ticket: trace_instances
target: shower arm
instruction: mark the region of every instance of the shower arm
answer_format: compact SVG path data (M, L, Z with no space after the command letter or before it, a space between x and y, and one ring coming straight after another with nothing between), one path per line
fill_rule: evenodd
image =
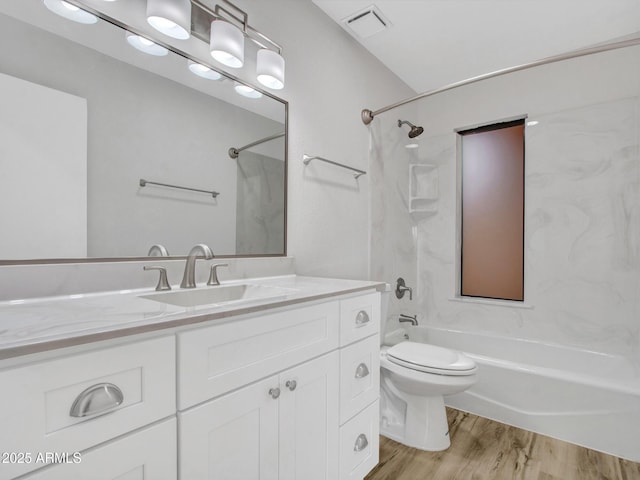
M415 96L374 111L367 109L363 109L361 113L361 119L366 126L371 123L375 116L390 110L404 105L433 95L495 77L561 61L623 48L640 45L640 36L632 39L609 43L583 49L573 51L528 63L506 68L460 81L432 90L419 94Z

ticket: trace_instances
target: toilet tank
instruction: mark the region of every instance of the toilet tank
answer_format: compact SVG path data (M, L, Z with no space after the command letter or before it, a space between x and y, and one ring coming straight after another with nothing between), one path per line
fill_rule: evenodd
M381 322L380 329L380 343L382 346L385 336L388 322L388 318L389 302L391 291L391 286L388 282L385 285L384 291L381 292L381 313L380 318Z

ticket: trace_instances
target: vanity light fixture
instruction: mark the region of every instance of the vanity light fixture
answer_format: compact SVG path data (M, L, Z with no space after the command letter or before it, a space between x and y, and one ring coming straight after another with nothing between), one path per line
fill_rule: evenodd
M212 8L205 4L203 0L146 0L146 21L156 30L175 39L189 39L192 34L199 39L206 41L208 36L211 57L229 68L240 68L244 66L245 48L245 37L258 46L256 62L256 80L267 88L276 90L284 88L285 76L285 61L282 55L282 47L248 23L248 14L228 0L220 0L226 5L217 4ZM43 0L44 4L52 11L69 19L83 23L96 23L99 18L64 0ZM138 50L156 56L168 55L168 50L147 38L127 33L127 41ZM201 18L192 21L193 7L201 10L207 16L206 21L211 23L209 32L203 32L195 28L201 24ZM241 94L255 98L263 96L253 89L236 88ZM195 74L205 73L204 78L210 78L217 74L204 71L190 65ZM111 2L116 0L103 0Z
M237 93L245 97L255 99L260 98L264 95L258 91L244 84L236 83L234 87Z
M264 48L257 51L257 65L256 69L257 73L257 80L263 85L272 89L282 89L284 86L284 78L285 62L283 57L277 52Z
M206 66L196 62L189 60L188 63L188 67L191 72L200 77L211 80L218 80L222 78L222 75L218 72Z
M244 64L244 39L248 38L260 48L257 53L256 70L257 80L266 87L272 89L280 89L284 88L285 70L285 61L282 55L282 47L265 35L249 25L247 13L239 8L228 0L222 0L226 6L217 3L213 9L205 5L202 0L191 0L193 5L207 13L212 17L209 41L211 54L214 59L231 68L241 68ZM226 8L227 4L231 9Z
M237 27L222 19L215 19L211 22L210 45L210 53L213 58L223 64L231 68L241 68L244 63L244 33Z
M173 38L184 40L189 38L191 34L191 0L147 0L146 11L147 17L147 21L153 28L162 33Z
M63 0L43 0L46 7L51 11L69 20L83 24L93 24L97 23L98 19L96 16L74 5Z
M155 56L165 56L168 54L168 50L166 48L159 45L146 38L127 31L126 36L127 42L132 46L141 52Z

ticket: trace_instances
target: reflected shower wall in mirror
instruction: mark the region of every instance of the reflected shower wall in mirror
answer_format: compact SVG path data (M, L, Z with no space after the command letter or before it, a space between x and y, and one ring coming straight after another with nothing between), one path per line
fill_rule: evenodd
M236 159L229 157L228 150L286 131L286 103L265 95L257 100L237 99L232 79L206 80L190 74L186 67L187 60L174 53L162 58L151 58L124 45L126 62L0 13L0 37L3 45L12 45L0 52L0 85L13 87L1 88L0 137L0 221L4 230L0 243L0 261L43 259L144 257L152 244L163 244L171 255L184 256L195 243L207 243L217 256L283 255L285 251L286 185L286 134L241 152ZM150 184L155 182L220 193L216 195ZM124 31L101 20L100 29L118 30L115 38L124 41ZM41 0L6 0L10 3L22 2L44 10ZM229 98L218 98L226 81ZM215 93L207 93L208 84L215 84ZM140 178L150 182L142 188ZM153 69L168 72L159 76Z

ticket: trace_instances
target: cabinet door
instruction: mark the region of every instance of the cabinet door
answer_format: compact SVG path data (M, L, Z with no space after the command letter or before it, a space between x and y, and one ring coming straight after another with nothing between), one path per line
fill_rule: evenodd
M278 376L273 376L228 394L179 414L179 471L181 480L278 480L278 402L276 393L270 394L270 389L278 389Z
M339 475L339 433L338 429L339 411L339 356L337 351L329 354L283 372L280 376L280 385L281 393L279 406L280 412L280 480L336 480Z
M25 477L20 477L26 480L59 480L80 479L103 480L175 480L177 476L176 453L176 419L174 417L155 425L148 427L75 456L70 455L64 464L50 466Z

